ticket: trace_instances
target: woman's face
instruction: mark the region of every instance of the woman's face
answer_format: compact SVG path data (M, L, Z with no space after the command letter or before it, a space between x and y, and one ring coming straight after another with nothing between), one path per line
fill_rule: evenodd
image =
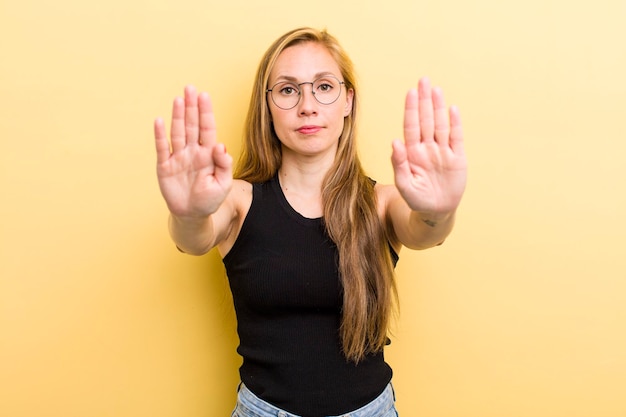
M340 90L337 100L329 104L321 104L312 94L312 81L331 76L343 82L339 65L326 48L320 44L312 42L306 42L289 47L280 53L269 76L268 88L272 88L278 83L285 81L301 90L299 100L295 107L286 110L278 107L268 93L267 99L275 131L282 144L283 157L290 153L301 156L327 156L334 159L339 139L343 130L344 118L350 114L352 108L353 90L347 90L344 84L336 86ZM317 88L319 98L328 91L328 85L323 82ZM288 87L282 91L286 95L294 94L294 90ZM281 94L278 90L271 94Z

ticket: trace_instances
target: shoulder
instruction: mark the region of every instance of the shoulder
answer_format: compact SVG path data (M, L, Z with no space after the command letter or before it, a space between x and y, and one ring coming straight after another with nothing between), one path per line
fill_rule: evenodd
M241 199L247 197L248 195L251 199L253 187L252 183L244 180L238 179L233 179L232 189L231 190L231 194L232 198L237 199Z
M251 205L253 193L253 185L247 181L236 179L234 179L228 198L234 217L245 217Z
M395 185L385 184L376 183L375 188L375 192L379 213L386 215L389 208L390 204L396 200L401 197L398 190Z

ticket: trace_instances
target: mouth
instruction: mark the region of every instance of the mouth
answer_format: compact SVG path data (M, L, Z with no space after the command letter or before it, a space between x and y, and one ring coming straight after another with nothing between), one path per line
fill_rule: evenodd
M307 126L302 126L296 130L302 134L313 134L318 132L322 129L321 126L311 125L305 125Z

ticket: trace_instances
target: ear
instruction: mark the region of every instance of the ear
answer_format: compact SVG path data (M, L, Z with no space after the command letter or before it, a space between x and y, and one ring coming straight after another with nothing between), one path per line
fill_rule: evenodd
M347 117L351 113L353 106L354 91L353 89L349 89L347 90L346 99L346 103L344 111L344 117Z

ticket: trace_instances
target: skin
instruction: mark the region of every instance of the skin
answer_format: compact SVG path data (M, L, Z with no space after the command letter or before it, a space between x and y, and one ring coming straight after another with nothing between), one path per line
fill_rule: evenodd
M170 212L170 233L177 246L188 254L201 255L216 246L224 257L235 242L252 200L252 185L232 178L232 159L222 143L218 143L212 105L207 93L198 93L193 86L186 86L184 98L174 99L169 141L162 118L156 119L154 126L159 186ZM447 108L440 88L432 88L428 78L419 80L418 88L409 90L406 97L404 120L404 141L393 140L391 160L396 184L376 186L379 214L388 228L391 244L398 250L403 246L415 249L424 249L442 243L453 227L455 213L465 189L467 170L460 116L457 107ZM279 180L287 199L294 209L306 217L314 218L322 215L321 184L335 157L344 119L351 112L353 92L343 87L340 98L332 105L321 105L311 94L310 85L303 85L301 101L291 110L278 109L269 99L270 110L275 129L282 145L283 161L279 171ZM270 75L270 85L284 77L291 77L300 82L313 81L320 73L331 73L341 79L338 65L324 47L314 43L305 43L288 48L281 53ZM302 130L303 125L315 128Z
M269 107L275 130L282 144L282 165L279 171L280 182L287 200L303 216L311 218L321 217L323 212L321 197L321 184L326 173L333 163L337 151L339 138L343 130L344 118L350 114L352 107L353 91L342 86L339 99L330 105L322 105L312 96L310 85L303 85L301 99L294 109L284 110L278 107L269 99ZM312 81L324 74L330 74L341 79L340 68L327 50L319 44L308 43L287 48L280 54L270 75L269 84L272 85L289 77L294 78L297 83ZM313 132L301 131L301 127L312 127Z

